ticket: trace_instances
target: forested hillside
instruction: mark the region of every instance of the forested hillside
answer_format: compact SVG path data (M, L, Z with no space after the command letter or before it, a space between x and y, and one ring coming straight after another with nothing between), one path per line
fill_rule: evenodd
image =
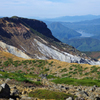
M80 38L78 39L79 38L75 39L66 40L66 43L73 46L79 50L82 51L100 51L100 40L95 39L91 38Z
M51 30L53 35L57 38L62 41L65 39L63 38L69 39L75 37L80 36L82 35L74 30L70 29L66 27L60 23L56 22L48 24L48 28Z

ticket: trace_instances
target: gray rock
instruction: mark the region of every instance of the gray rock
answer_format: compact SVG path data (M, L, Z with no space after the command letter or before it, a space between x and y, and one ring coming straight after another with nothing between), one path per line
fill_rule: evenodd
M88 96L87 92L83 91L79 91L81 92L77 92L76 95L79 97L88 97Z
M97 88L93 87L88 90L91 92L95 91L95 89Z
M91 96L88 98L91 100L95 100L95 97L92 93Z
M30 97L22 96L22 98L20 99L25 100L32 100L32 98ZM37 99L36 98L36 100L37 100Z
M75 100L86 100L83 98L75 98Z
M0 69L0 71L5 72L3 69Z
M81 91L83 90L78 88L77 91Z
M1 85L2 89L1 87L0 96L2 98L9 98L10 96L10 86L9 88L8 84L5 83Z
M14 89L11 94L11 96L18 96L19 94L19 90L15 89Z
M0 76L3 76L1 73Z
M6 84L10 79L8 77L5 81Z
M14 100L16 99L10 98L8 99L10 100Z
M41 77L43 79L47 79L47 74L42 74L38 76Z
M0 87L0 92L1 92L3 88L2 87L1 85Z
M72 99L74 98L70 97L65 100L74 100Z

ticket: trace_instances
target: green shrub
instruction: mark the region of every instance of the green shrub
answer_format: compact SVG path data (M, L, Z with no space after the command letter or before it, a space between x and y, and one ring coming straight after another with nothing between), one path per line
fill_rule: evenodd
M32 67L31 70L34 70L34 67Z
M96 73L100 75L100 72L98 72Z
M73 76L71 75L68 76L69 78Z
M23 70L18 70L18 73L21 73L22 71Z
M74 71L77 71L79 69L74 69Z
M45 70L45 71L49 71L49 68L48 68L46 69Z
M56 76L52 75L48 75L47 78L49 79L54 78L58 78Z
M18 62L20 61L14 61L13 64L16 68L18 66Z
M73 72L73 74L77 74L77 72Z
M53 64L53 61L52 61L48 64L51 65Z
M88 79L92 80L94 78L92 77L86 77L82 79Z
M42 67L43 65L44 64L40 64L36 67Z
M68 76L68 74L63 74L62 77Z
M65 67L63 70L62 68L60 72L67 72L67 69Z
M58 66L58 68L61 68L61 66Z
M68 69L73 70L73 68L71 67Z
M82 72L81 72L78 74L82 75Z
M96 66L92 66L91 69L91 73L97 72L98 68Z
M74 72L72 72L72 71L68 73L70 74Z
M88 72L87 72L83 75L88 75L90 73Z
M32 60L33 65L35 63L37 62L34 60Z
M8 58L8 61L10 64L14 62L13 61L11 58Z
M6 67L7 67L11 64L7 61L6 61L2 64Z
M85 70L89 68L87 67L85 68L83 69Z
M28 63L31 64L33 62L30 60L28 60Z

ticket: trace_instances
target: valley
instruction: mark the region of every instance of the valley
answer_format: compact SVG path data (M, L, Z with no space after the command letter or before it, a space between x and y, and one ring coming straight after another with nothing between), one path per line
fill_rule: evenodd
M93 34L82 32L84 31L76 31L82 35L79 37L90 37L95 36Z
M73 22L69 21L70 22L62 21L57 21L59 22L54 21L56 22L52 21L50 23L49 19L48 21L45 21L47 25L50 29L54 36L64 43L68 43L67 44L72 46L79 50L80 51L93 51L91 52L96 51L100 51L100 47L99 49L100 45L99 43L100 41L100 34L99 36L100 32L99 28L100 26L100 18L96 18L98 19L86 20ZM77 35L76 33L77 31ZM57 24L54 24L55 23ZM60 31L57 31L58 30Z

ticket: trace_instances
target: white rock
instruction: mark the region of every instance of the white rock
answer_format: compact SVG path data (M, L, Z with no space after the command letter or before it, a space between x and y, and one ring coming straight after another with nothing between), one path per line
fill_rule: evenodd
M30 57L17 48L13 46L7 44L1 41L0 42L0 46L5 50L3 51L8 52L17 56L20 57L27 59L31 59L31 57Z
M100 65L100 61L97 62L82 58L83 57L75 56L70 54L56 49L55 47L55 50L53 46L53 48L49 47L35 39L34 40L38 46L38 48L37 46L38 50L45 56L39 57L41 58L45 58L46 60L46 57L53 58L51 59L56 59L62 61L72 63L80 63L85 64L83 63L87 64L96 65Z

